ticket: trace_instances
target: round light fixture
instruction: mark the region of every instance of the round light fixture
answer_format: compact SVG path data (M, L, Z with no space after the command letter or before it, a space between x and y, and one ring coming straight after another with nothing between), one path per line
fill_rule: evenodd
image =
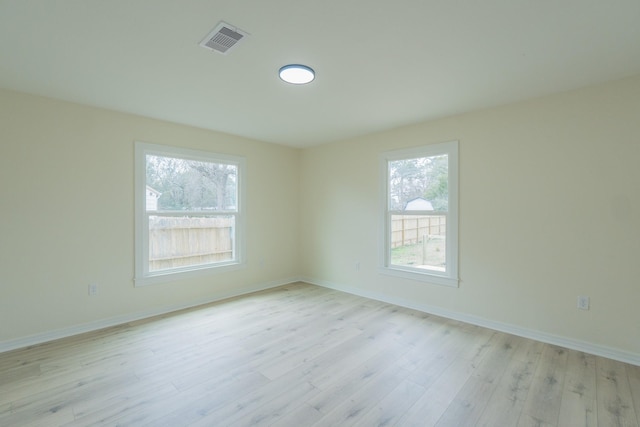
M307 66L299 64L292 64L281 67L279 71L279 75L282 80L288 83L301 85L309 83L315 79L315 73L313 69Z

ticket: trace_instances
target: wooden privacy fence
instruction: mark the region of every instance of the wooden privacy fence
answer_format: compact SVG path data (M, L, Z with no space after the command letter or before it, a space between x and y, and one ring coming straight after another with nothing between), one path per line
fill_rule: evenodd
M417 216L413 215L392 215L391 228L391 247L393 248L401 246L412 245L422 242L424 236L446 236L446 215L440 215Z
M233 259L233 235L234 217L166 217L150 216L149 221L149 271L155 271L170 268L197 265Z

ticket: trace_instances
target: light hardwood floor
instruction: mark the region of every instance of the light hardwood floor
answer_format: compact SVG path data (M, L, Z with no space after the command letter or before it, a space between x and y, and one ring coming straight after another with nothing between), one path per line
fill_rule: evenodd
M634 366L522 338L319 287L299 283L230 300L23 349L0 354L0 426L294 426L638 426L640 411L640 367Z

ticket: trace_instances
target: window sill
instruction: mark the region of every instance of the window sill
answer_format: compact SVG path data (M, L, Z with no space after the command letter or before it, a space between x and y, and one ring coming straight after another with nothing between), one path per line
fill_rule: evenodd
M427 272L390 267L382 267L379 272L384 275L403 278L427 283L451 287L459 288L459 279Z
M180 270L174 270L155 273L144 276L136 276L134 279L134 283L135 287L139 287L156 284L172 282L180 280L218 274L238 270L244 268L244 263L238 262L233 263L212 265L203 266Z

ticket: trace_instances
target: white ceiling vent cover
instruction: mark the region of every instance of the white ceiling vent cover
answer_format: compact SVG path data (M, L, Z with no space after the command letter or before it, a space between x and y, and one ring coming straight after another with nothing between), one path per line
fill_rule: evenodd
M227 54L233 48L241 41L245 39L249 34L227 23L221 21L199 44L200 46L223 54Z

